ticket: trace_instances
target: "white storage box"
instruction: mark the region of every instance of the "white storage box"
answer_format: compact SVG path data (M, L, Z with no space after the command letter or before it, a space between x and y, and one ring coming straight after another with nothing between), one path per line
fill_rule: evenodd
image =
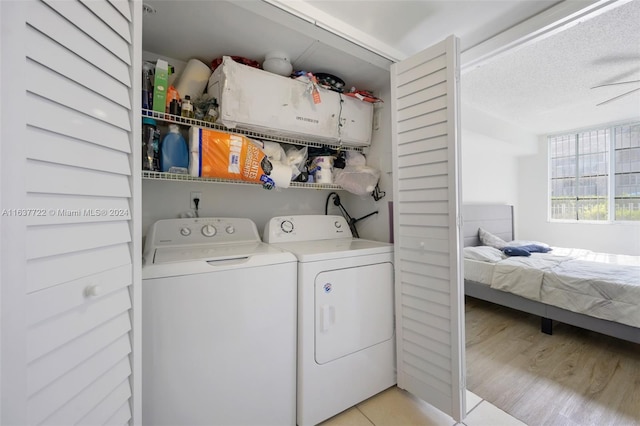
M373 105L369 103L325 89L319 88L321 103L314 103L309 83L282 76L234 62L231 58L225 56L221 65L216 68L209 80L208 94L218 99L220 106L218 121L227 127L245 129L276 136L316 141L321 143L336 144L342 143L347 146L368 146L371 142Z

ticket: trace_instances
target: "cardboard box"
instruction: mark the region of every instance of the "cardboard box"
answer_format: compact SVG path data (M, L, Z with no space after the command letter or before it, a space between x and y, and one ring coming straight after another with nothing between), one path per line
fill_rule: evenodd
M166 112L166 100L168 85L168 64L165 60L158 59L156 64L153 95L153 110L162 113Z

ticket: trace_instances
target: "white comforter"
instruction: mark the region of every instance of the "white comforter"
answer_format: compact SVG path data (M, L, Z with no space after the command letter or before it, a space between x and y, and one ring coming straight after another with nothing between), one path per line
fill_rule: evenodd
M631 256L597 253L586 250L566 248L555 248L549 253L534 253L529 257L510 257L493 263L493 274L489 285L493 288L509 292L531 299L572 311L633 326L640 327L640 256Z

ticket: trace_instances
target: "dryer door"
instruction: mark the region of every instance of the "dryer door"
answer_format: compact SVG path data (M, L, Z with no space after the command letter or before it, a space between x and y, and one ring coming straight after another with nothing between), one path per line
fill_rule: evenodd
M318 274L315 281L315 359L318 364L323 364L391 339L394 333L393 292L393 266L391 262L327 271Z

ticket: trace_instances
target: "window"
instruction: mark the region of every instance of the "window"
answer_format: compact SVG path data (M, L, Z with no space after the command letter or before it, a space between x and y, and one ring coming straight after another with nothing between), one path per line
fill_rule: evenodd
M550 183L550 199L551 219L566 220L611 221L640 221L640 123L634 123L549 137Z

